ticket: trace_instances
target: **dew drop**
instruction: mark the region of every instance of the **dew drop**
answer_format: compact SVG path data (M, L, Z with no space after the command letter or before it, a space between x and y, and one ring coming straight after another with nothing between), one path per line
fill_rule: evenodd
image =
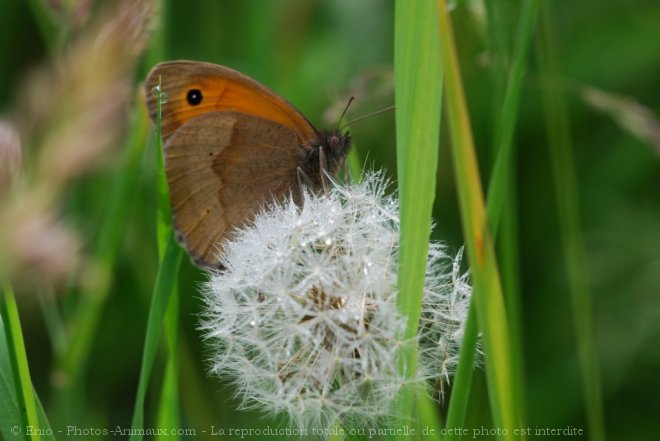
M167 103L169 99L169 97L167 93L163 92L159 94L160 98L160 103L163 104Z

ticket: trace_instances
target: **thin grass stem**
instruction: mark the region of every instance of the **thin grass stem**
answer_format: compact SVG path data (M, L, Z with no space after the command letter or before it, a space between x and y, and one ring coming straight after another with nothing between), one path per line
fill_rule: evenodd
M560 79L558 61L555 48L550 5L544 2L542 12L542 30L539 41L539 63L542 71L547 77L557 78L556 82L543 89L543 100L554 181L562 244L564 252L568 282L573 314L573 322L576 335L578 356L581 372L590 439L594 441L606 440L605 425L597 355L594 332L593 310L589 288L587 258L580 223L578 187L571 137L568 107L563 86Z

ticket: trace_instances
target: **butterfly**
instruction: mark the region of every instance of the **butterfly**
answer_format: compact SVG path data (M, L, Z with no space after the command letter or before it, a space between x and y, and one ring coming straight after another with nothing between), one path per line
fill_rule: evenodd
M178 240L199 267L219 268L224 245L236 229L246 227L263 208L291 197L300 204L300 184L302 180L313 191L319 191L325 184L325 175L336 176L344 161L351 145L350 135L339 130L320 131L295 107L256 80L225 66L196 61L171 61L157 64L146 78L146 102L150 119L156 124L158 96L151 92L160 84L161 93L168 98L161 106L161 134L163 139L165 167L173 216L173 224Z

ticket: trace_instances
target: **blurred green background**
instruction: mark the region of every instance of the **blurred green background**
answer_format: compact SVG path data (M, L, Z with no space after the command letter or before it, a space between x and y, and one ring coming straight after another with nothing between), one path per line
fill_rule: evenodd
M552 2L555 42L569 107L583 233L585 238L607 433L609 439L634 440L657 439L660 429L660 126L660 3L655 0L585 0ZM392 105L393 2L384 0L188 1L174 0L161 3L151 45L133 73L135 90L155 61L171 59L203 60L227 65L248 74L291 101L320 128L336 126L338 115L351 94L358 98L349 111L349 119ZM44 310L56 306L64 330L83 291L79 286L88 274L70 274L68 283L18 284L17 289L33 382L55 429L68 425L102 427L130 425L151 291L158 264L155 241L156 206L154 141L151 135L123 222L119 255L111 274L111 290L102 312L81 386L63 404L59 401L54 372L54 338ZM516 174L517 202L515 211L523 324L523 347L526 421L530 427L586 427L574 333L541 98L542 87L558 80L538 72L536 47L533 42L522 93L515 137L518 151ZM62 59L71 41L82 38L107 5L103 2L3 0L0 4L0 118L12 120L24 117L21 103L35 68ZM251 427L259 414L235 410L231 388L206 374L207 351L196 328L201 305L198 286L206 277L185 259L180 279L182 427ZM452 16L484 184L490 175L499 93L483 4L479 1L455 1ZM124 172L121 160L124 142L120 142L94 166L68 184L59 199L58 213L82 237L82 253L94 268L93 246L103 214L108 189L114 177ZM395 136L392 112L358 122L350 128L360 159L367 167L384 168L396 179ZM432 236L458 250L463 242L446 132L443 123L434 214L436 225ZM491 426L483 371L476 371L466 427ZM512 46L520 7L516 0L497 2L504 46ZM157 360L147 405L147 421L153 421L164 366ZM29 167L39 140L23 132L24 166ZM88 8L77 25L67 12L69 5ZM39 19L50 19L58 41L44 35ZM131 105L127 105L124 123L130 123Z

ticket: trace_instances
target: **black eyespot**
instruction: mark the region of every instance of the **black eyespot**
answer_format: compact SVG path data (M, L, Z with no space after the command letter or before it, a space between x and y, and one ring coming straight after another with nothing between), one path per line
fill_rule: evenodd
M190 105L194 106L199 105L202 101L203 98L202 93L199 89L192 89L188 91L187 96L187 100Z

